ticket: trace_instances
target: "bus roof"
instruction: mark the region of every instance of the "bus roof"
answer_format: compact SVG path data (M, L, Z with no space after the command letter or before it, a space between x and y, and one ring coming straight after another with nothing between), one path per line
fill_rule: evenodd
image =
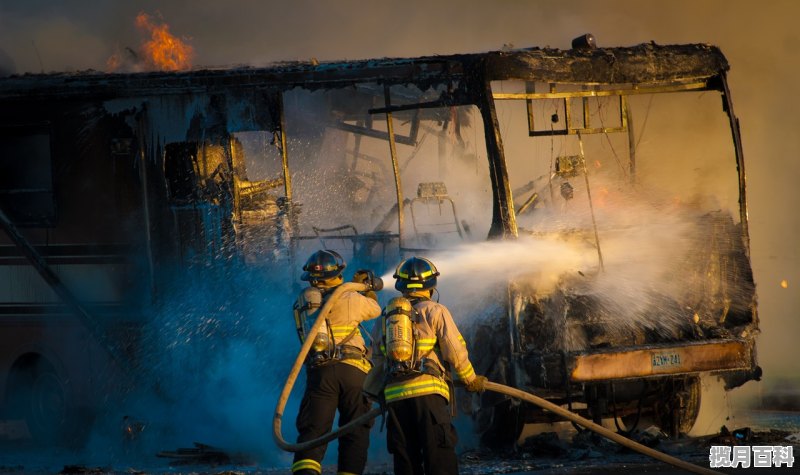
M366 83L390 84L413 84L421 89L466 80L521 80L546 83L654 85L709 80L709 88L717 88L711 79L725 73L729 68L726 58L716 46L705 44L663 45L646 43L630 47L558 49L532 48L503 51L408 58L389 58L326 62L285 62L263 67L242 67L214 68L175 72L106 73L91 70L82 72L16 75L0 79L0 100L43 99L59 97L82 98L98 100L139 96L202 93L236 89L261 89L279 93L299 86L310 90L343 88Z

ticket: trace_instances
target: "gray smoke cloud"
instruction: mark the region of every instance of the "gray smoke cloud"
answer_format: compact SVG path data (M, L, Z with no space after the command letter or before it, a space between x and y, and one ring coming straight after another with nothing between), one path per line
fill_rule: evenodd
M500 49L503 45L569 48L571 38L592 31L601 46L625 46L651 41L659 43L711 43L719 46L732 64L729 76L736 112L741 122L747 171L752 260L759 297L762 334L759 341L759 356L767 382L800 376L800 359L786 356L800 337L800 249L796 237L800 231L800 188L795 183L800 174L800 142L797 138L796 100L789 89L800 73L800 56L796 26L800 3L790 0L761 3L739 0L643 2L637 0L587 1L457 1L423 2L418 0L377 2L342 0L336 2L290 1L155 1L59 2L48 0L17 2L0 1L0 54L0 73L104 69L107 59L120 48L139 46L141 35L134 26L134 17L141 11L158 16L170 25L172 33L188 41L196 49L196 65L262 64L280 60L328 60L458 53Z

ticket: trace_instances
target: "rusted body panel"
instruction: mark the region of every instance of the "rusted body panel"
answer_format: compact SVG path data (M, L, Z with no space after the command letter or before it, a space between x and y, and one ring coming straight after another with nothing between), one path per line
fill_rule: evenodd
M588 354L575 354L568 363L570 381L578 383L596 381L619 380L630 378L677 374L686 374L710 371L747 370L753 366L752 342L742 341L717 341L710 343L697 342L685 345L667 345L618 351L605 351Z

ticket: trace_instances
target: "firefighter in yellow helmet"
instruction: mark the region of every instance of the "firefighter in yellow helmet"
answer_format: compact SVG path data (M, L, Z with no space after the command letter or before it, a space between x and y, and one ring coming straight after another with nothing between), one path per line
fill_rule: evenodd
M444 474L456 474L458 470L455 448L457 436L451 421L451 409L450 368L465 384L469 391L484 391L486 377L476 375L468 357L466 345L448 309L443 305L430 299L439 274L432 262L424 258L413 257L401 262L393 276L396 280L395 287L403 296L392 299L385 308L380 321L373 330L373 348L375 369L365 387L365 392L380 397L380 385L387 410L387 446L394 459L394 471L395 475ZM383 384L372 385L383 378Z
M363 293L349 292L342 293L316 335L305 334L314 323L320 309L336 287L343 283L342 273L346 265L338 253L328 250L319 250L310 257L303 268L302 279L311 285L300 293L294 306L295 320L301 343L307 338L315 339L306 362L307 383L296 422L298 433L297 443L319 438L330 431L338 408L340 427L370 410L370 403L362 392L363 383L371 365L359 323L378 317L382 313L374 290L382 289L382 281L369 271L357 271L352 281L364 283L371 289ZM371 423L339 438L338 474L362 474L366 463ZM311 449L295 452L292 474L315 475L322 473L321 464L327 445Z

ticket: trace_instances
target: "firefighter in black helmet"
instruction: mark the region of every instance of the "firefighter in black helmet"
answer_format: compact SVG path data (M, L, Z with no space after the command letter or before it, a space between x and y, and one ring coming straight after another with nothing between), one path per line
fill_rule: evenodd
M484 391L486 378L476 375L468 356L466 345L448 309L443 305L430 299L437 284L438 271L430 260L418 257L413 257L401 262L393 276L396 280L395 288L402 292L402 297L396 297L388 303L373 334L373 352L376 369L371 373L365 386L365 392L385 401L388 413L387 438L388 451L393 455L395 475L444 474L456 474L458 470L455 448L457 436L451 421L451 409L450 368L466 385L468 391ZM375 377L378 371L383 371L383 376Z
M381 311L374 291L382 289L382 282L369 271L358 271L352 280L364 283L371 289L362 295L357 292L342 293L316 335L307 334L319 313L320 308L336 287L343 283L343 271L347 265L339 254L330 250L320 250L310 256L303 268L302 279L311 285L300 293L294 307L295 321L301 342L313 337L314 342L306 362L307 382L296 423L299 442L315 439L330 431L338 408L339 424L343 425L367 412L371 405L362 392L364 380L371 366L364 340L360 331L360 322L376 318ZM366 464L370 424L339 438L338 474L361 474ZM326 450L326 446L295 452L292 474L317 475L321 473L321 463Z

